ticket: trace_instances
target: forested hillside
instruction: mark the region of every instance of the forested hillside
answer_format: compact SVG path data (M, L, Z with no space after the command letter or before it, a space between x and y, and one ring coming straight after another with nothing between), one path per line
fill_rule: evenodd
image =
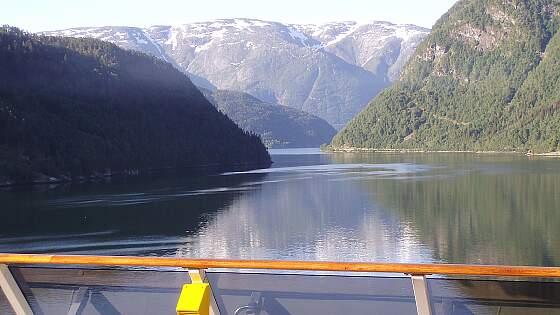
M27 34L15 28L3 27L0 31L0 182L5 183L79 178L130 171L208 165L226 168L241 167L270 166L270 157L258 136L243 131L210 104L186 76L167 63L141 53L123 50L112 44L98 40L39 36Z
M461 150L529 151L546 152L559 150L560 130L560 65L560 47L558 29L560 25L560 3L552 0L461 0L438 21L429 37L420 45L406 67L399 82L379 95L333 139L332 147L336 149L362 148L379 149Z
M247 131L260 135L262 140L267 147L274 148L317 147L330 142L336 133L335 129L325 121L320 118L299 110L277 104L266 103L246 93L234 91L220 90L213 92L204 89L204 94L220 111L228 116L242 128Z

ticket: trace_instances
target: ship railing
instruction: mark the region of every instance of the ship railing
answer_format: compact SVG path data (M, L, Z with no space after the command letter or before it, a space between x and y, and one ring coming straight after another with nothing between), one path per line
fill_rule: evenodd
M0 314L88 314L92 312L103 314L291 314L435 314L560 314L560 267L505 266L489 265L320 262L264 260L229 260L150 257L0 254ZM200 292L200 297L187 296L186 300L200 299L197 310L184 310L180 304L182 288L184 292ZM191 290L197 285L210 291L204 302L204 292Z

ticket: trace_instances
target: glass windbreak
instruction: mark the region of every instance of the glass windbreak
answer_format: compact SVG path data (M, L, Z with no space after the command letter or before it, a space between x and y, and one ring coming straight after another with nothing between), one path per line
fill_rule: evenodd
M321 314L327 315L344 314L403 314L416 314L416 307L410 278L390 277L374 277L352 276L284 274L242 273L207 272L219 308L222 315L235 315L256 314L267 315L276 314L280 315L297 314L308 315Z
M503 281L491 280L469 280L447 279L429 279L428 282L433 310L435 315L520 315L524 314L541 315L547 315L560 314L560 283L554 282Z
M15 315L15 314L8 303L8 301L5 295L1 289L0 290L0 314L5 315Z
M207 275L221 315L270 314L286 315L293 314L377 314L416 314L415 300L410 277L393 277L322 274L299 274L284 272L238 272L208 271ZM183 284L191 282L187 271L161 270L19 267L11 266L10 270L35 314L46 315L57 314L147 314L176 314L175 308ZM427 282L434 315L511 315L524 314L547 315L560 314L560 282L553 282L429 278ZM0 314L14 315L4 294L0 290Z
M175 308L183 284L191 282L187 272L171 271L140 270L84 269L43 268L31 267L10 267L11 271L35 314L49 315L68 314L101 314L105 315L130 314L140 315L167 314L176 314ZM0 314L4 315L5 303L0 297Z

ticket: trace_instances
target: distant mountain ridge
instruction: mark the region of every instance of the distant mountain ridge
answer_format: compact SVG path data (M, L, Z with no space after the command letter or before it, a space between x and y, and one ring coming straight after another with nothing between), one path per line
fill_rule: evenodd
M168 62L189 75L196 84L205 88L243 91L269 103L276 103L300 109L322 118L337 128L341 128L365 106L375 95L398 77L404 64L415 48L429 32L426 28L410 25L397 25L386 22L374 22L361 24L354 22L329 23L324 25L286 24L250 19L224 19L214 21L171 26L154 26L146 28L124 27L86 27L43 33L49 35L96 38L114 43L123 48L136 50L150 54Z
M336 133L335 129L325 121L320 118L293 108L277 104L266 103L244 92L220 90L214 91L202 89L206 98L225 114L245 130L259 135L266 146L270 148L294 148L317 147L330 142Z
M453 151L484 151L551 152L560 150L560 2L553 0L534 0L514 1L492 0L460 0L437 22L431 33L416 50L401 75L401 80L380 94L333 139L332 147L336 149L371 149Z
M416 47L428 34L430 30L410 24L403 24L399 25L383 21L377 21L369 23L359 23L351 21L318 25L308 24L292 26L304 33L308 34L321 43L320 46L349 63L360 67L380 76L385 76L391 81L397 80L404 65Z

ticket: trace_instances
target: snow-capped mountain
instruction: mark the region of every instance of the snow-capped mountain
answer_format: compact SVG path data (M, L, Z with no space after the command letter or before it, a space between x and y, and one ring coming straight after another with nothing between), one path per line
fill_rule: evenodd
M168 61L191 76L194 83L204 87L243 91L267 102L285 105L304 110L325 119L337 128L341 128L353 117L380 91L397 78L403 65L420 41L428 34L429 30L411 25L396 25L385 22L375 22L364 24L353 22L332 23L321 25L286 24L250 19L224 19L214 21L171 26L154 26L146 28L120 27L79 28L43 33L49 35L80 37L91 37L112 42L124 48L138 50Z
M361 24L354 22L340 22L321 25L293 25L298 29L305 33L311 34L312 38L319 41L324 49L338 56L347 62L358 66L380 76L386 76L392 81L397 79L405 63L416 47L430 31L414 25L397 25L387 22L374 22L366 24Z

